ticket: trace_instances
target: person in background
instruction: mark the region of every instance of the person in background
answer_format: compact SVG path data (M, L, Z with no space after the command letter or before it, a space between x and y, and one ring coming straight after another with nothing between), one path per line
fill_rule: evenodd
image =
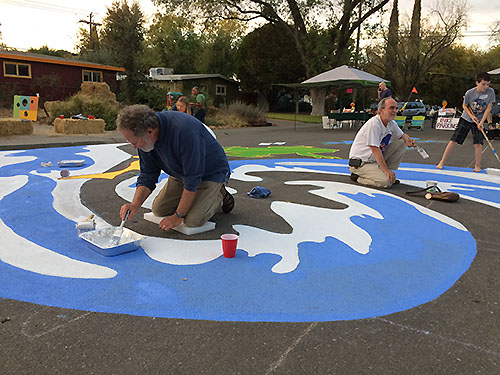
M194 86L192 89L192 94L195 98L195 102L190 103L192 107L196 108L194 115L197 119L204 123L205 123L206 109L206 97L201 91L198 86Z
M189 99L185 96L180 96L177 101L173 109L172 107L172 110L174 110L192 115L193 115L193 109L191 106Z
M385 82L383 81L379 83L378 93L378 99L379 101L385 98L393 97L392 96L392 91L388 88L387 87Z
M174 106L173 110L181 112L188 114L193 115L193 110L190 104L190 103L189 99L185 96L184 96L179 97L179 98ZM206 128L215 139L217 137L216 136L212 129L205 124L204 125Z

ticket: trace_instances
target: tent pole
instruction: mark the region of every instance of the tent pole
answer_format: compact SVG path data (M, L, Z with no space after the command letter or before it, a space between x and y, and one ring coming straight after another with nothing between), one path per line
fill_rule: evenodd
M298 94L296 90L294 90L295 102L295 111L294 128L294 133L296 130L296 125L297 119L299 108L298 98Z
M365 87L362 87L362 98L363 106L363 110L364 112L366 108L365 103Z

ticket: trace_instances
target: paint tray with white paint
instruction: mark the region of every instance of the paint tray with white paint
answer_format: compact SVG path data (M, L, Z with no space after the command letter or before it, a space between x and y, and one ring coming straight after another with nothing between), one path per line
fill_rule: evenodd
M63 161L58 161L59 168L60 167L80 167L84 164L85 160L61 160Z
M114 256L134 251L139 247L141 242L145 237L127 228L123 228L123 233L121 236L120 241L116 246L112 241L115 231L115 227L101 229L85 232L80 234L79 237L84 240L89 248L104 256Z

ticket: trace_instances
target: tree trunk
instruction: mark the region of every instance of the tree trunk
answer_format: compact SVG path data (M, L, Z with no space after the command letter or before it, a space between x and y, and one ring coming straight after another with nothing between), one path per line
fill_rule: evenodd
M398 43L399 23L398 0L394 0L393 7L391 14L387 39L386 54L385 59L384 74L384 78L390 81L392 90L394 95L397 95L399 88L396 83L395 76L396 65L398 62L397 56L398 52L397 49Z
M311 115L314 116L321 116L325 115L325 105L326 89L324 88L312 88L310 89L312 104L312 108Z

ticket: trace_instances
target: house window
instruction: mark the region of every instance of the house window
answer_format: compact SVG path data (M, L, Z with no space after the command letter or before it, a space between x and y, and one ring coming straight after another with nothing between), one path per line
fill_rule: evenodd
M102 72L98 71L95 71L83 70L83 82L102 82Z
M226 86L224 85L216 85L216 95L218 95L225 96L226 94Z
M30 64L20 63L8 62L4 62L3 66L4 68L4 76L6 77L29 78L31 78L31 66Z

